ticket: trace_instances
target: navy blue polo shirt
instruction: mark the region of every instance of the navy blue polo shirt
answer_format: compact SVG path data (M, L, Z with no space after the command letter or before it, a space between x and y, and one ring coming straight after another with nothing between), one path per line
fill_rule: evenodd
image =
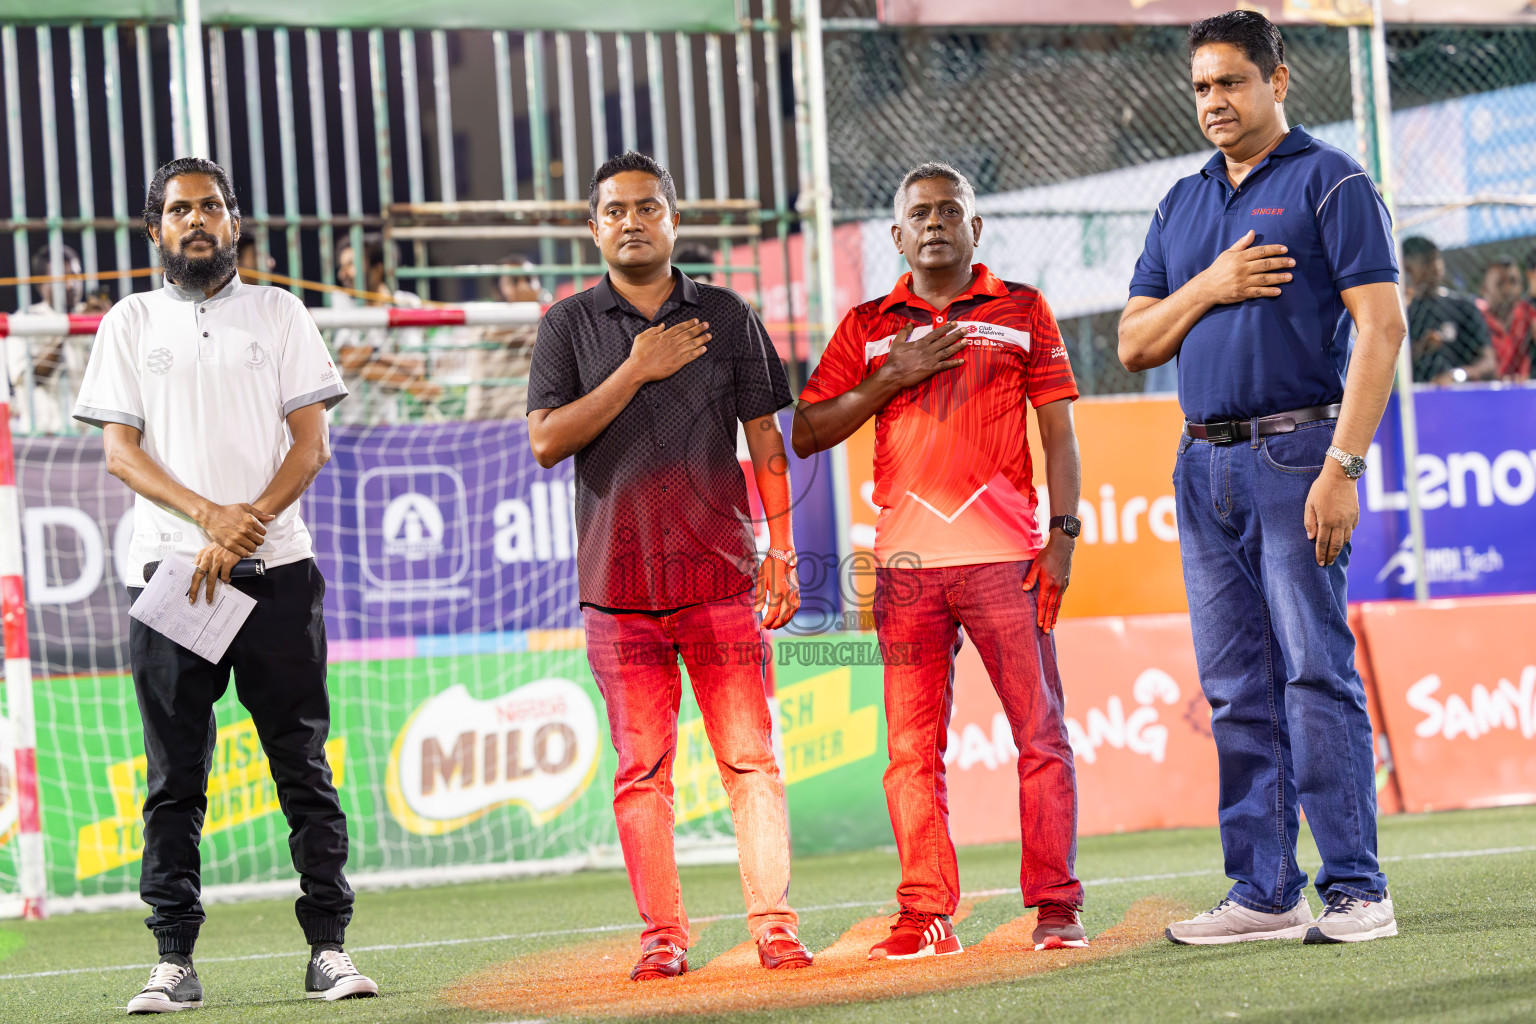
M1242 419L1341 401L1352 323L1339 293L1362 284L1397 281L1398 272L1389 213L1369 177L1355 160L1297 127L1233 189L1227 178L1224 156L1218 151L1199 173L1179 180L1158 205L1131 283L1130 295L1164 299L1205 269L1252 228L1257 233L1253 245L1284 244L1297 263L1279 296L1211 307L1189 331L1178 355L1179 398L1186 418L1196 422Z

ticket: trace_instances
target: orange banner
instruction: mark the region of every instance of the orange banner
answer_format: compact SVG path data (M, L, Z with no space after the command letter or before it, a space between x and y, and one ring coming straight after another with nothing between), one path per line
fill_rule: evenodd
M1210 729L1210 708L1200 688L1187 614L1063 621L1055 631L1077 773L1080 834L1089 835L1158 828L1211 826L1217 823L1218 760ZM1012 841L1019 837L1017 757L1000 704L974 646L966 644L957 661L947 766L952 835L958 844ZM1399 814L1403 806L1383 730L1381 704L1373 685L1370 658L1362 641L1356 659L1365 682L1376 740L1378 813ZM1527 778L1536 786L1535 761ZM1352 609L1351 624L1361 633Z
M1084 528L1074 558L1072 581L1060 611L1063 617L1075 617L1180 612L1187 610L1179 553L1172 476L1183 420L1176 400L1169 398L1135 398L1087 398L1074 403L1074 417L1081 454L1083 485L1079 513ZM871 420L847 441L851 543L857 550L872 551L877 508L872 502L874 425ZM1030 440L1041 510L1049 509L1044 457L1036 426Z
M1410 811L1536 803L1536 630L1536 596L1442 600L1419 605L1394 601L1362 606L1362 620L1403 805Z
M1217 812L1217 760L1209 725L1210 710L1199 685L1187 615L1065 621L1055 631L1067 702L1068 727L1076 757L1080 834L1089 835L1148 829L1215 825ZM952 835L958 844L1016 841L1019 837L1017 757L1000 704L974 646L967 644L957 662L947 770Z

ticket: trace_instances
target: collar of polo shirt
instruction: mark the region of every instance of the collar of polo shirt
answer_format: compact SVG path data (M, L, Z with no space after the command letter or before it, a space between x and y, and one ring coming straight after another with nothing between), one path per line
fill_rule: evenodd
M952 299L951 304L981 295L1000 297L1008 295L1007 286L983 264L972 264L973 277L966 290ZM911 291L913 276L909 271L900 277L891 291L880 303L878 308L882 313L899 304L905 304L939 313L925 300Z
M1273 159L1289 156L1305 151L1313 145L1314 139L1305 129L1303 125L1298 124L1290 130L1285 138L1271 151L1269 155L1249 172L1249 177ZM1201 169L1200 173L1207 178L1218 180L1225 185L1230 185L1226 175L1226 159L1224 154L1218 149Z
M678 298L682 304L699 305L699 291L697 283L677 268L673 267L672 272L674 287L666 302ZM605 312L620 306L621 298L612 288L609 274L605 273L593 290L593 305L596 312Z
M187 288L166 279L164 287L164 291L171 297L180 301L193 302L214 301L230 297L236 291L243 286L237 271L225 285L211 297L206 295L202 290Z

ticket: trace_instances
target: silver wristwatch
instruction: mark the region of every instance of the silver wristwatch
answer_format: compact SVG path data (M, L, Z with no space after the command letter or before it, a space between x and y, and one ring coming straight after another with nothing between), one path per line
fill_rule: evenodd
M792 569L796 567L798 563L798 557L797 553L793 548L788 550L771 547L766 551L766 557L777 559L785 563L787 567Z
M1325 454L1339 463L1342 467L1347 477L1352 480L1358 479L1366 471L1366 463L1363 457L1350 454L1335 446L1330 446Z

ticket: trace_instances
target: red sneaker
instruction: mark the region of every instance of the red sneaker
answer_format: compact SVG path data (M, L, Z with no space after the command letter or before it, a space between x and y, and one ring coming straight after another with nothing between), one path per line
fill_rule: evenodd
M664 939L656 939L649 944L639 960L630 973L630 980L641 981L676 977L688 972L686 950Z
M962 946L954 931L950 916L902 907L889 937L873 946L868 959L913 959L933 955L950 955L962 952Z
M769 927L757 940L757 949L762 966L768 970L805 968L813 965L812 955L789 928L781 925Z
M1076 908L1071 906L1055 903L1041 903L1037 909L1037 925L1033 933L1032 940L1036 951L1064 948L1083 948L1089 945Z

